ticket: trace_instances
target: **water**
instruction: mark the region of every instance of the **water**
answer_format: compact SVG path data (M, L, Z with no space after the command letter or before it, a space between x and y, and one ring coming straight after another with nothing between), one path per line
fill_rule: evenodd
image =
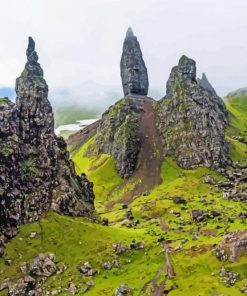
M76 123L64 125L62 125L55 129L55 134L58 135L63 131L72 131L76 132L82 129L98 120L99 119L88 119L84 120L77 120Z

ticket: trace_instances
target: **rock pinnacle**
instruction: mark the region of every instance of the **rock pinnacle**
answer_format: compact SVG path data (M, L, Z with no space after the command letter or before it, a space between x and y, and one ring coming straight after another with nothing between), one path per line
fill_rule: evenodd
M141 49L138 41L131 28L128 28L124 42L123 49L120 66L122 82L123 90L125 96L133 94L141 95L146 96L148 92L148 88L149 86L147 69L144 61L142 55Z

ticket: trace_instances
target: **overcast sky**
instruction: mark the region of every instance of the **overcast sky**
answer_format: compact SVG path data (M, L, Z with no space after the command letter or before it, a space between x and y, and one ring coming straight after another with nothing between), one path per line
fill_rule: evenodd
M0 0L1 6L0 29L1 42L0 51L0 87L14 87L15 80L23 70L26 59L25 52L27 45L27 36L32 36L36 42L36 49L50 89L50 96L59 100L65 99L71 96L83 100L96 101L107 93L112 91L121 94L121 83L119 66L123 42L127 28L131 26L140 43L146 65L148 69L151 93L157 91L157 96L165 94L165 85L172 67L177 64L178 60L183 53L197 61L198 77L203 72L207 73L208 78L220 95L224 95L228 92L247 85L247 0L72 0Z

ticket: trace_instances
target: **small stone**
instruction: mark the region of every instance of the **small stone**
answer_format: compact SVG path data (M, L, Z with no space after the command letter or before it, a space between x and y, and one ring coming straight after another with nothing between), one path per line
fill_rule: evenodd
M104 226L108 226L109 225L109 221L108 218L104 217L101 222L102 225Z
M128 247L121 242L117 242L117 243L113 245L113 249L116 254L119 255L126 253L129 249Z
M87 281L86 284L87 286L92 287L96 284L93 283L95 282L91 280L89 281Z
M175 204L186 204L186 200L181 196L174 196L172 199Z
M28 237L31 239L35 238L37 234L36 232L31 232L30 236Z

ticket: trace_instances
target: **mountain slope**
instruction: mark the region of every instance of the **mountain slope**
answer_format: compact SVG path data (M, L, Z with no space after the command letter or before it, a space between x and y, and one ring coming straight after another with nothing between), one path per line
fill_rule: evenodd
M226 141L230 142L229 157L227 150L223 150L227 159L231 156L233 164L226 168L207 167L207 162L189 170L179 167L180 162L176 156L179 150L174 151L179 146L174 146L173 153L159 162L158 170L160 177L149 190L135 191L139 184L144 184L145 176L141 175L139 180L135 178L141 166L145 162L141 151L145 149L142 141L135 172L126 179L120 178L114 155L94 153L95 146L99 146L97 140L97 133L101 133L100 125L81 146L78 150L73 150L72 157L76 164L76 169L79 174L85 169L90 178L95 184L95 205L101 216L110 220L111 225L121 229L127 227L138 229L146 229L147 235L156 236L159 241L169 241L169 247L176 276L165 283L165 289L169 291L168 295L195 295L194 290L203 295L241 295L241 290L247 281L245 267L247 263L245 255L234 263L221 262L216 259L212 251L225 235L229 233L246 229L246 194L247 186L245 169L238 168L238 163L244 164L246 159L246 144L241 142L237 137L244 132L245 124L245 100L232 100L228 99L226 105L228 109L229 119L222 120L222 127L219 118L218 136L214 124L207 130L215 136L225 137L221 132L225 128ZM210 98L207 90L199 89L192 81L180 84L181 90L177 92L182 98L186 98L186 93L196 93L189 88L184 92L185 84L191 84L201 95L201 99L215 100L217 106L213 108L211 103L212 112L219 112L223 119L227 113L223 103L214 92ZM226 278L225 283L219 275L223 265L231 271L240 273L236 283L229 286ZM195 124L200 124L201 116L206 116L205 121L210 112L203 115L202 105L201 103L197 114L195 107L190 109L196 114L189 119L192 123L195 117ZM140 295L151 295L150 289L155 290L154 278L145 284ZM159 103L153 102L153 110L161 110L171 103L168 96ZM187 112L190 98L183 100L183 106L178 108L178 112ZM181 144L190 142L186 138L191 128L186 128L180 138ZM148 161L151 170L153 160L158 154L153 148ZM121 205L127 203L135 220L128 220L128 211ZM192 129L191 143L200 137L200 127L197 137ZM76 146L76 135L69 140L69 147ZM176 105L171 110L171 118L175 118ZM157 269L157 275L161 284L163 276ZM147 120L145 128L146 133L151 122ZM153 135L144 139L153 143ZM110 113L109 120L114 121L114 113ZM205 143L211 145L212 134ZM241 176L239 180L234 180L234 174ZM156 260L157 254L150 259L151 263ZM138 122L143 128L144 124L139 118ZM223 139L221 143L227 147L227 142ZM174 124L173 128L177 132L178 125ZM182 118L181 123L185 122L185 114ZM160 259L160 265L161 271L163 263ZM108 121L103 116L104 124ZM162 250L162 243L160 243L159 250ZM217 120L218 114L212 116ZM157 132L160 126L156 124ZM163 120L164 127L167 119ZM135 224L137 219L140 224ZM199 215L198 219L193 215ZM139 291L133 295L138 295ZM168 118L162 114L164 118Z
M247 93L242 91L242 92L237 91L229 94L225 99L225 101L229 114L231 125L228 129L227 134L227 138L230 143L230 149L231 155L234 160L242 163L243 164L247 164L247 154L246 150L247 136Z
M123 88L126 96L108 109L97 122L69 137L68 144L69 154L75 165L69 162L64 142L54 137L60 144L65 161L59 167L63 173L57 172L62 179L61 190L65 190L79 180L74 171L83 179L83 204L92 202L95 194L94 206L101 218L94 223L86 218L63 216L52 211L58 209L54 205L42 214L42 219L20 226L20 233L6 244L5 254L0 259L0 295L83 295L148 296L212 295L237 296L246 293L247 277L246 203L247 199L247 179L245 129L245 99L227 98L228 111L205 76L200 80L196 80L196 66L194 61L183 55L172 71L167 83L167 93L160 102L146 96L148 91L148 74L137 39L129 29L124 43L121 67ZM3 98L2 103L8 111L14 106ZM71 179L66 172L66 163L73 168ZM48 112L46 123L53 120L52 113ZM51 110L45 95L44 104L47 110ZM52 126L48 124L47 128L53 136ZM22 133L27 139L33 133ZM44 82L42 90L46 93L47 86ZM3 149L3 154L12 154L8 150ZM58 200L61 196L60 190L56 196ZM85 172L91 182L85 178ZM33 124L30 131L35 131ZM40 140L46 139L47 133ZM27 168L32 167L28 161ZM66 211L66 203L62 203ZM0 248L3 240L1 235Z

